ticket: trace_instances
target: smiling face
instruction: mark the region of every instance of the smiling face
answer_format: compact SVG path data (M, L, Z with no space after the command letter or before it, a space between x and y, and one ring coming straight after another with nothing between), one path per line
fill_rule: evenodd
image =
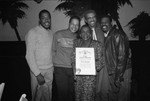
M49 14L45 12L43 12L40 17L40 21L39 21L41 26L46 29L50 29L51 25L51 19L50 14Z
M96 14L92 12L88 13L87 13L85 17L85 21L90 27L94 27L96 24L97 19L96 18Z
M87 40L91 38L91 31L89 27L87 26L83 26L81 29L81 34L80 32L81 37L83 40Z
M101 20L101 28L104 33L108 32L112 27L112 23L108 17L103 17Z
M74 33L78 31L80 25L80 21L77 19L72 19L69 24L69 27L70 31Z

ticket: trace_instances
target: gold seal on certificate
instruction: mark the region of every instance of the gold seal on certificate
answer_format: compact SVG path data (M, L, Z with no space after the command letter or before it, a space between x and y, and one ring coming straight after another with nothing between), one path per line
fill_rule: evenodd
M95 57L94 48L76 48L76 75L96 75L95 62Z

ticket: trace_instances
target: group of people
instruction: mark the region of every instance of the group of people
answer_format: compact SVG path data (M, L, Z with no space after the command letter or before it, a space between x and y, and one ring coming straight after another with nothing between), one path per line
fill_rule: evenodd
M112 24L112 18L108 15L101 16L100 22L98 22L95 10L89 10L84 13L85 24L80 27L80 23L81 19L77 16L72 16L69 21L68 28L53 33L51 29L51 14L45 9L39 12L39 25L36 27L31 29L27 34L25 38L26 46L26 59L28 64L30 68L31 81L32 101L52 101L52 91L53 73L54 75L56 84L57 92L57 101L130 101L130 93L131 75L132 71L130 58L131 56L131 52L129 46L128 38L125 33L121 30L119 30L116 26ZM76 75L77 68L76 67L76 48L94 48L94 55L95 67L94 67L96 71L95 75Z

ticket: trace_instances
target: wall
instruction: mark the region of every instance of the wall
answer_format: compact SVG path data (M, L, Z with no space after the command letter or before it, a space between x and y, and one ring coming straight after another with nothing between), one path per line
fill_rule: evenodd
M66 17L63 13L63 12L56 11L54 10L56 6L60 3L59 0L44 0L39 4L38 4L32 0L27 0L24 2L28 4L26 5L29 5L29 9L27 10L23 10L26 12L27 16L23 19L19 19L18 22L18 30L22 40L24 40L24 37L28 31L30 29L38 24L38 14L40 10L45 9L49 10L51 12L52 18L52 28L54 32L58 30L63 29L68 27L68 17ZM129 34L130 32L128 28L129 27L125 27L129 21L138 15L140 11L144 11L143 10L149 13L150 13L149 4L150 6L150 0L129 0L132 2L133 6L133 8L127 5L124 6L120 8L119 12L120 20L119 18L121 25L122 25L124 30L127 34L129 36L130 40L135 40L131 38ZM17 41L17 39L15 33L13 29L11 29L10 25L7 23L3 26L0 21L0 41Z

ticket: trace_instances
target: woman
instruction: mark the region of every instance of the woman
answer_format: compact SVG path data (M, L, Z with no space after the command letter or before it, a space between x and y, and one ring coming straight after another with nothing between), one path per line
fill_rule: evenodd
M80 33L80 37L82 38L74 40L74 50L72 58L72 65L74 69L74 73L76 72L75 61L75 48L77 47L94 48L95 58L95 64L96 68L95 66L97 72L100 71L104 64L103 56L102 45L100 42L93 40L92 39L92 33L89 27L90 26L84 25L81 27ZM95 101L96 91L95 93L96 81L96 75L76 75L75 78L76 82L75 83L75 101Z

